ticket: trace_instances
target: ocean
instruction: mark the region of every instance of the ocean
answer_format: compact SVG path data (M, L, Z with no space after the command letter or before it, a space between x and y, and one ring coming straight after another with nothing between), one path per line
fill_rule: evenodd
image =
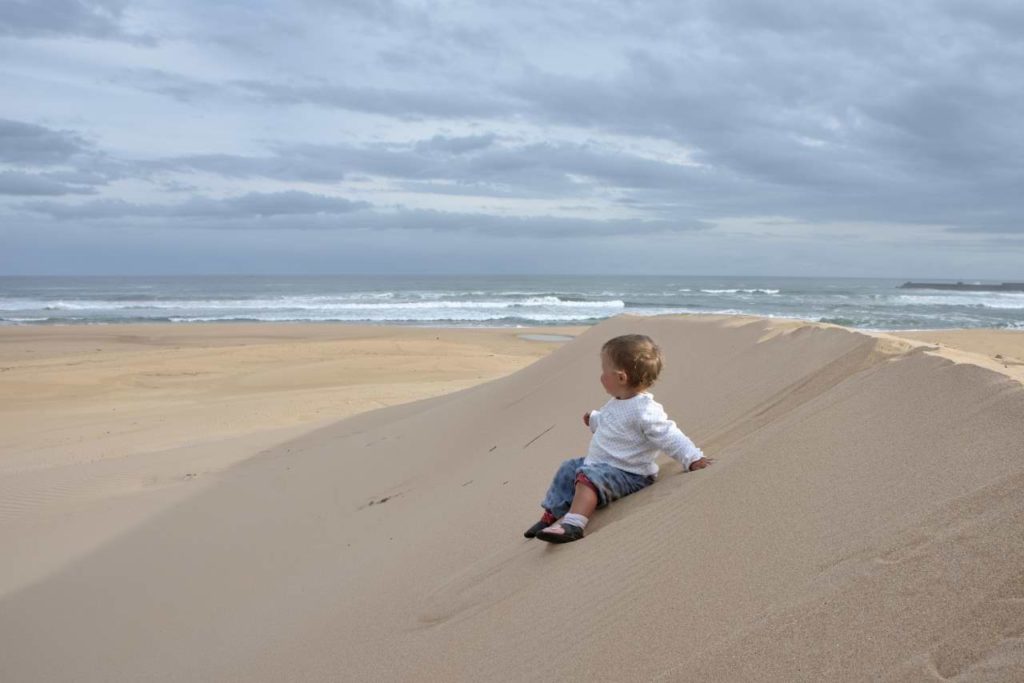
M958 328L1024 329L1024 293L899 290L902 280L834 278L635 276L381 276L11 277L0 277L0 325L137 323L274 322L333 322L470 327L589 325L619 314L655 315L688 313L741 314L804 319L875 330Z

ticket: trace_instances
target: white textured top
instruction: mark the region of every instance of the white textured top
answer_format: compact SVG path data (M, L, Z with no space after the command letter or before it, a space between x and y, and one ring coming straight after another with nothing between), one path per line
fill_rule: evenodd
M611 398L600 410L593 410L589 416L589 426L594 435L591 440L585 463L604 463L629 472L642 475L656 475L659 469L655 461L659 450L681 463L686 471L690 465L703 457L702 451L668 417L662 405L655 401L653 395L645 391L628 399Z

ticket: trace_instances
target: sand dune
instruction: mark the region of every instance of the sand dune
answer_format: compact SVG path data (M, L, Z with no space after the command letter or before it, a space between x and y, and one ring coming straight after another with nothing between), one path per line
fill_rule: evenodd
M0 680L268 680L1021 680L1024 670L1024 388L1018 380L961 354L949 357L925 344L820 325L728 317L616 318L600 324L520 372L464 391L358 415L288 441L217 475L216 482L57 573L0 599ZM596 357L603 340L635 330L653 335L666 352L667 367L654 393L716 465L690 475L667 463L657 484L596 514L583 542L557 547L521 538L558 461L584 452L589 435L579 414L604 402Z
M0 327L0 557L0 596L34 582L210 484L227 467L306 432L360 412L459 390L522 368L560 344L522 340L524 334L556 331L575 335L577 328L511 329L438 329L357 325L200 324L196 325L135 324L131 325Z

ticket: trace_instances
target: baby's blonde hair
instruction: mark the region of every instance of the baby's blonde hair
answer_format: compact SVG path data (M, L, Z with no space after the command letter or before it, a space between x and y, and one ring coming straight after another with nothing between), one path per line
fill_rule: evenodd
M662 369L663 363L660 349L651 338L645 335L631 334L616 337L609 340L602 346L602 353L607 353L609 359L615 368L626 373L629 386L633 388L647 388L654 384Z

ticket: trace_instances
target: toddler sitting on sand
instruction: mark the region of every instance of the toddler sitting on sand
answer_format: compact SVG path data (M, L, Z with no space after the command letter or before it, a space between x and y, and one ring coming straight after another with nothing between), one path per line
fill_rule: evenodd
M642 335L623 335L607 341L601 351L602 373L600 379L605 391L613 397L603 408L585 413L582 419L593 433L587 456L564 461L556 473L542 505L545 514L523 534L528 538L535 537L553 543L564 543L579 540L594 510L652 484L659 470L655 460L659 449L678 461L689 471L705 468L711 462L667 416L663 408L647 390L656 380L662 368L661 351L649 337Z

